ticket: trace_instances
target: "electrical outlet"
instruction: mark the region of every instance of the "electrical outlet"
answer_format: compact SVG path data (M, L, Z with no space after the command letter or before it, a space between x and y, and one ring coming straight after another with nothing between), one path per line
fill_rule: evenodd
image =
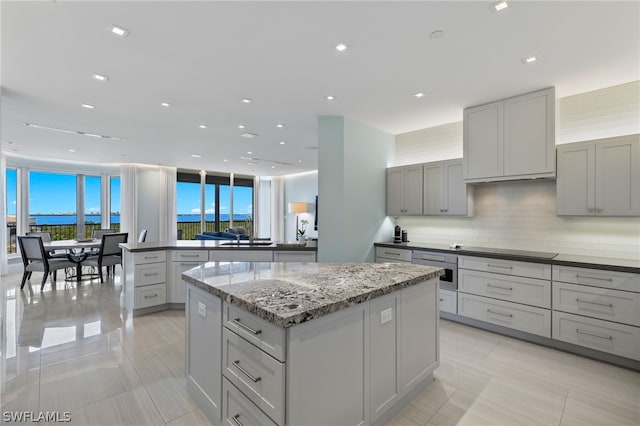
M381 325L383 325L388 322L392 321L393 317L392 310L392 308L389 308L384 310L380 312Z
M200 302L198 302L198 313L201 317L206 318L207 310L206 306L204 303Z

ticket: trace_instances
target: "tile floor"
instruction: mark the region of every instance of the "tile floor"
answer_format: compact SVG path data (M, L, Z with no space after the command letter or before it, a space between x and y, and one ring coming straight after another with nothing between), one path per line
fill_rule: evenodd
M49 282L42 293L38 290L36 273L31 288L18 289L21 274L2 277L0 287L1 370L0 423L7 422L6 413L27 411L35 414L48 411L69 412L72 425L209 425L208 421L187 394L184 373L184 311L170 311L133 318L119 307L119 280L101 284L96 280L80 284L60 282L53 288ZM565 425L582 424L605 425L640 425L640 373L486 332L443 320L441 327L441 365L435 372L436 381L404 409L390 424L397 426L438 425L516 425L523 424Z

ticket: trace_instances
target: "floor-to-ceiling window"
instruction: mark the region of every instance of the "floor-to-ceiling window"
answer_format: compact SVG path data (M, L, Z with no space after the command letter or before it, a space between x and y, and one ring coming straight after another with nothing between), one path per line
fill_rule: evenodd
M14 168L7 168L5 173L6 179L6 213L5 211L7 228L7 253L12 254L16 253L17 218L17 170Z
M252 203L253 191L253 179L249 177L234 177L233 204L231 197L231 176L206 172L203 187L201 175L197 172L179 172L177 176L176 198L177 206L177 225L182 234L182 239L191 239L197 234L203 231L224 231L231 226L231 218L235 227L243 227L250 233L253 228L253 207Z
M93 229L100 229L102 221L101 184L102 180L100 176L84 176L84 213L85 237L91 237Z
M77 194L76 190L77 178L75 174L53 173L49 172L31 171L29 175L29 223L28 228L30 232L39 231L49 232L54 240L72 239L77 237Z
M119 231L120 229L120 194L121 182L120 177L116 176L111 176L109 184L110 200L110 228Z

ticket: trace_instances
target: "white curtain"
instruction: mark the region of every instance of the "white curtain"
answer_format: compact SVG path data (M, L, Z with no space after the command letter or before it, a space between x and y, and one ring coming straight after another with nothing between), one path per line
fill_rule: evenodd
M173 167L159 167L159 174L160 181L159 188L160 189L158 210L159 218L159 241L164 241L175 240L177 237L177 224L176 199L177 169Z
M128 242L133 242L137 241L138 224L137 217L137 201L138 197L137 178L138 166L134 164L125 164L120 166L121 190L120 196L121 200L120 225L121 227L120 232L129 232Z
M285 237L284 226L285 209L284 200L284 177L273 177L271 181L271 238L275 241L283 241Z
M3 241L3 247L0 251L0 275L6 275L8 272L8 263L7 246L6 242L8 241L7 229L7 218L6 211L7 213L6 198L6 161L4 151L0 155L0 213L0 241Z

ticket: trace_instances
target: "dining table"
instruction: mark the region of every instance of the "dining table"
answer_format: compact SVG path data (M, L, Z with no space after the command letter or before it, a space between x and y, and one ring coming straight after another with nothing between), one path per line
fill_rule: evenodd
M44 243L44 249L49 252L60 251L64 250L66 253L67 259L77 264L75 278L77 282L82 281L82 263L92 254L97 254L93 250L101 247L101 239L94 239L88 238L85 239L56 240Z

